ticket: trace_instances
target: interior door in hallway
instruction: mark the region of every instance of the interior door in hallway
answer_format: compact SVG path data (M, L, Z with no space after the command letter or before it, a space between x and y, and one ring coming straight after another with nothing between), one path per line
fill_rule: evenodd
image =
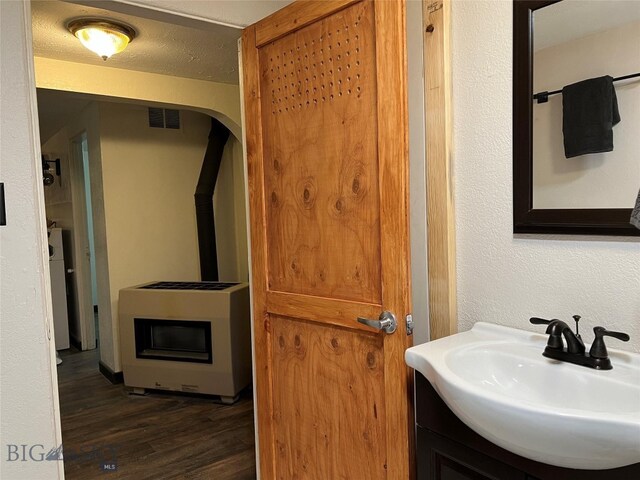
M410 306L407 115L404 1L298 1L248 28L243 33L244 92L251 229L257 403L261 477L265 479L410 479L413 427L411 375L404 363L404 349L412 344L404 322ZM359 316L377 321L382 312L392 312L398 327L379 330L357 320Z

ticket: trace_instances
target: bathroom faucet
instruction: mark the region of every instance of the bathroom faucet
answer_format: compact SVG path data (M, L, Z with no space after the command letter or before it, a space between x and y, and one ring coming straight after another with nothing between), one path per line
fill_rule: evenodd
M574 334L570 327L565 322L555 319L547 327L546 333L550 335L549 339L559 338L562 334L566 342L568 352L575 354L584 354L585 350L585 346L579 334ZM553 340L553 346L558 344L557 340ZM559 344L562 349L562 340L560 339Z
M576 333L564 322L558 319L548 320L536 317L529 318L532 324L548 324L546 332L549 336L543 355L550 358L596 369L608 370L612 367L603 338L606 334L622 341L628 341L630 337L626 333L608 331L602 327L594 327L595 339L588 354L585 353L585 346L578 332L578 323L581 317L575 314L573 317L576 323ZM563 336L567 346L566 350L564 347Z

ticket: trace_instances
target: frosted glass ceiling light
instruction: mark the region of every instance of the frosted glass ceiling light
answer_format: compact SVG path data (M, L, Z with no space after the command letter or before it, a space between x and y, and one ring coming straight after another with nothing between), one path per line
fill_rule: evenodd
M70 32L79 39L82 44L88 49L99 55L105 61L113 55L122 52L127 46L136 36L135 30L131 27L123 23L98 19L78 19L70 22L67 27Z

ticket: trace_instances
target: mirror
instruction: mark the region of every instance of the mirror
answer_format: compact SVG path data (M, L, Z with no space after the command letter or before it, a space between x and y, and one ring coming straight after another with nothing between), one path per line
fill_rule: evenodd
M640 236L640 230L629 222L640 188L640 1L514 0L514 61L513 92L514 118L513 131L514 153L514 233L548 233ZM616 111L621 121L616 123Z

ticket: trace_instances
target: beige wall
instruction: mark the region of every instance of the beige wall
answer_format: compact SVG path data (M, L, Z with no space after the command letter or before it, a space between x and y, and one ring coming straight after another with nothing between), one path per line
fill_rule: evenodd
M640 150L640 82L636 79L615 84L621 120L613 129L614 148L612 152L584 155L568 159L564 155L562 127L562 95L551 96L548 103L534 104L533 148L534 182L534 208L632 208L640 187L640 162L637 155ZM537 51L534 58L534 91L552 91L584 79L606 75L621 76L640 71L640 22L636 21Z
M220 281L248 281L248 254L244 181L243 155L241 142L231 135L225 147L214 196L215 222L216 227L219 270Z
M200 279L194 194L208 140L210 117L194 111L180 111L181 126L179 130L152 128L148 127L148 112L145 106L94 101L76 118L52 137L43 147L44 152L62 160L62 177L56 177L56 183L45 190L48 217L59 222L58 227L73 230L73 214L68 162L70 141L85 131L88 137L94 220L98 282L99 331L102 363L115 371L120 371L118 321L118 297L120 289L141 283L157 280L196 281ZM230 136L224 151L214 198L220 280L226 281L246 281L248 277L248 254L247 249L242 147L238 140Z
M193 195L209 132L209 120L205 115L189 112L181 112L181 130L148 128L147 109L140 106L102 103L100 107L102 167L112 300L115 312L119 288L155 280L198 280L198 260Z
M157 280L196 281L200 279L194 194L208 140L210 117L196 112L181 111L181 130L148 128L147 107L101 102L100 107L100 142L109 279L113 358L102 360L115 371L120 371L117 315L119 290L136 284ZM246 279L247 249L244 235L243 178L237 169L242 166L242 155L237 140L231 136L224 153L214 199L219 267L221 280L233 281Z
M104 98L108 100L119 99L124 102L146 104L154 103L163 106L177 105L212 115L218 119L233 132L236 137L240 139L240 105L239 86L235 85L115 68L102 65L92 65L40 57L34 57L37 87L85 94Z
M109 100L95 103L67 128L69 135L74 136L85 130L89 131L90 168L96 249L99 321L99 333L101 348L101 361L116 372L120 369L117 323L117 295L118 289L138 283L137 279L155 273L157 278L169 278L164 273L174 271L177 278L199 279L196 236L189 236L193 248L182 263L174 260L159 261L155 246L146 256L161 264L146 270L146 275L135 269L127 273L120 268L120 254L132 255L118 238L124 229L111 232L111 226L107 227L109 219L120 229L119 212L125 212L126 197L111 194L108 186L103 196L103 176L120 179L112 165L128 163L119 156L130 146L140 145L115 117L118 107L138 112L138 119L146 126L146 105L150 104L172 108L190 108L189 118L195 118L197 111L214 116L227 126L236 137L229 140L221 167L219 184L215 197L217 231L225 234L218 236L218 252L221 280L246 280L248 276L248 260L243 189L242 153L240 143L235 139L240 137L240 99L238 86L203 81L36 57L34 61L37 87L86 94L93 98ZM193 194L196 186L193 182L190 193L190 235L195 235L195 214L193 210ZM123 131L129 139L120 141L104 141L105 129L111 136ZM165 233L160 245L169 244L178 235L172 232ZM208 130L207 131L198 162L202 161ZM178 253L185 251L184 240L179 243ZM114 189L121 190L120 182L110 182ZM133 239L139 244L141 237L134 231ZM103 155L102 148L117 153ZM142 141L153 142L153 134ZM106 160L116 158L111 164L102 164ZM178 178L184 179L185 173L180 171ZM106 206L111 197L113 207ZM173 132L176 139L183 138ZM115 253L110 250L115 244Z
M192 198L199 167L206 145L209 121L204 115L181 112L182 130L157 129L148 127L146 107L132 105L100 103L100 124L101 171L103 183L105 231L108 256L110 317L106 317L100 311L101 341L103 337L103 325L110 327L110 358L102 357L103 362L114 371L120 371L118 316L118 298L120 289L141 283L156 280L198 280L198 259Z

